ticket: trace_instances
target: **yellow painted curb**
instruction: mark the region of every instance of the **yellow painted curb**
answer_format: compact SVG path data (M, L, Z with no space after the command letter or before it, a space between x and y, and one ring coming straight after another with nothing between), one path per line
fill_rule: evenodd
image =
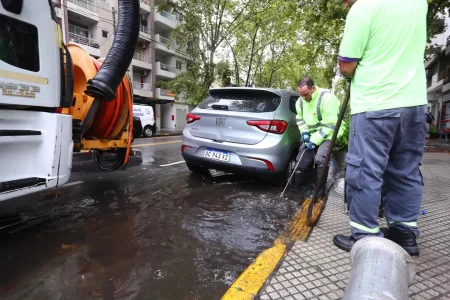
M261 253L256 259L238 278L232 285L227 292L222 298L222 300L252 300L257 294L277 265L281 259L285 254L286 248L286 244L279 243Z
M308 224L307 215L308 207L312 199L307 198L303 203L301 207L288 225L285 230L274 242L272 247L264 251L256 258L255 262L248 267L231 286L221 300L253 300L257 295L282 258L286 255L286 243L294 241L306 241L313 229L315 222ZM314 206L312 220L317 221L321 214L323 207L323 202L320 202Z

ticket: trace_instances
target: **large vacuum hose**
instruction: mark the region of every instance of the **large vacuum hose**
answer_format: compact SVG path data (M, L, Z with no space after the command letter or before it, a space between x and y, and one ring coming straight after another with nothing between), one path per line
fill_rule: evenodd
M118 25L113 44L101 68L94 78L88 81L88 85L85 93L90 96L98 100L107 101L112 101L116 96L115 92L122 80L132 60L139 34L139 26L140 28L139 17L140 7L139 0L119 0L119 8Z

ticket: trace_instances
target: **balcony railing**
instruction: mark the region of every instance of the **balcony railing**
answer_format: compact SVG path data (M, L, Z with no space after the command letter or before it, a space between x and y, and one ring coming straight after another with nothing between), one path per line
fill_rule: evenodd
M160 36L159 37L159 42L167 47L171 49L174 49L178 47L177 43L174 41L164 37Z
M137 53L135 53L133 57L134 59L145 62L150 63L151 61L150 62L150 57L148 57L148 56Z
M141 25L140 27L140 31L146 33L146 34L150 34L150 31L148 27L144 25Z
M82 36L76 34L71 32L69 32L69 40L73 42L81 44L95 48L99 49L100 47L100 45L98 41Z
M152 89L151 90L151 85L148 83L144 83L134 82L133 84L133 88L135 89L147 91L151 91Z
M160 69L166 71L174 73L176 72L176 67L175 67L161 63L160 64Z
M159 14L164 17L174 22L177 22L177 18L176 16L165 11L159 11Z
M87 0L68 0L68 1L77 5L84 8L94 12L97 12L97 5L91 1Z

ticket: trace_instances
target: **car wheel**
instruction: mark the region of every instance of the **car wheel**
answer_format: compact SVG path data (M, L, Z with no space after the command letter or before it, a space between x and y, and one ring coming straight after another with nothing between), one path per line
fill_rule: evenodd
M286 167L285 171L279 176L278 180L278 184L282 187L284 188L288 182L288 181L291 176L297 162L296 160L296 156L294 154L289 160ZM290 183L292 184L293 182L293 178Z
M143 135L148 138L149 138L153 136L153 130L151 126L147 126L144 128Z
M186 164L189 170L193 173L197 175L201 175L206 173L208 170L208 169L201 166L186 162Z

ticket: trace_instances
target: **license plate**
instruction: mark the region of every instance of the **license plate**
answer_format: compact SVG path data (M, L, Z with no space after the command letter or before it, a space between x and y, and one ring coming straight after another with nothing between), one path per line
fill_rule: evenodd
M227 152L210 149L206 149L208 150L205 150L204 157L216 160L229 162L230 157L230 152Z

